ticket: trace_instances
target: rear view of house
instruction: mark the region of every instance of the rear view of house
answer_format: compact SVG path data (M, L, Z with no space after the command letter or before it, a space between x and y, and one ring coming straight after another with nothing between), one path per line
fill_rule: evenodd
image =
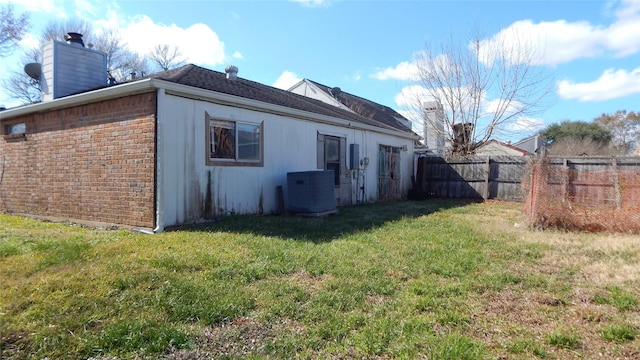
M41 102L1 111L0 170L0 210L8 213L117 224L160 231L168 227L197 222L231 214L272 214L288 208L287 173L332 170L335 203L341 206L405 197L411 184L413 144L418 138L411 130L390 125L320 101L241 78L236 67L228 67L225 73L187 64L180 68L110 86L106 86L106 74L100 65L95 69L104 81L102 86L85 85ZM46 82L52 84L64 83L65 66L74 67L64 63L56 63L58 72ZM88 51L82 45L61 43L53 46L67 50ZM393 182L381 181L380 167L391 169L393 174L383 174ZM393 187L393 197L385 192Z

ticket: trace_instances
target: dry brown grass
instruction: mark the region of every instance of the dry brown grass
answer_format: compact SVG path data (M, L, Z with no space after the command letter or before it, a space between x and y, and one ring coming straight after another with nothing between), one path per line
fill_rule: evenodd
M486 294L483 299L473 327L477 337L490 344L503 358L519 358L515 353L504 350L521 339L536 339L538 344L546 344L548 335L555 332L566 334L579 334L579 345L575 350L545 346L547 357L565 359L640 359L640 343L637 338L633 341L619 343L603 340L602 331L612 324L627 324L638 331L640 327L640 314L637 308L627 311L620 311L611 305L595 303L596 296L607 296L612 287L621 288L640 299L640 237L636 235L601 233L585 233L557 231L535 231L521 225L522 218L520 204L492 202L483 216L478 216L478 227L488 234L511 234L515 241L543 247L542 256L534 262L512 264L513 271L533 279L539 276L549 283L550 293L536 287L523 286ZM532 354L527 352L525 358ZM558 292L558 288L566 290Z

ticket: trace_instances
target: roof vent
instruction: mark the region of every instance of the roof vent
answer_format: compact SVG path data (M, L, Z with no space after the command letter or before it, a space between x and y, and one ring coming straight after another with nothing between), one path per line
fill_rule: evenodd
M79 33L73 32L68 32L64 37L68 44L77 46L84 47L84 43L82 39L83 35Z
M343 91L338 87L334 87L329 89L328 89L330 94L335 98Z
M225 68L226 78L229 79L237 79L238 67L233 65L229 65Z

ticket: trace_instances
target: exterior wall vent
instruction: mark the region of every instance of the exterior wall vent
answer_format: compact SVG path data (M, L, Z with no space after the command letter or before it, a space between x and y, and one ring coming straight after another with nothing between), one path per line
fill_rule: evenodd
M336 200L334 190L334 175L332 170L326 171L317 171L291 172L287 174L288 211L296 214L310 216L316 216L329 214L337 212L336 206Z

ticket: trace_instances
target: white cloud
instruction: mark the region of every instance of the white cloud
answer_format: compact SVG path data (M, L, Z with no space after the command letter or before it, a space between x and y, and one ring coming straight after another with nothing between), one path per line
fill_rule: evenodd
M180 27L175 24L168 25L157 23L147 15L137 15L130 18L123 18L119 11L117 4L111 4L106 9L104 18L92 22L97 33L105 29L115 29L121 37L128 48L142 56L148 55L156 45L167 45L178 48L186 62L207 66L213 66L223 64L225 60L224 44L210 27L202 23L197 23L185 28Z
M591 82L576 83L569 80L563 80L558 82L557 89L559 96L565 99L576 99L583 102L591 102L608 100L628 96L634 94L640 93L640 66L632 71L608 69L596 80Z
M555 65L581 58L596 57L611 51L615 56L627 56L640 51L640 39L637 35L640 31L640 2L636 0L626 0L621 2L615 12L616 18L609 26L597 26L585 21L568 22L563 20L534 23L530 20L523 20L515 22L492 37L483 41L483 45L490 49L500 45L506 45L507 49L517 48L521 43L532 48L536 54L531 59L530 63L536 65Z
M621 2L622 6L616 10L616 16L620 19L625 20L625 19L637 17L640 12L640 2L636 0L622 0Z
M545 127L544 120L540 118L520 117L514 122L507 125L507 129L508 131L521 133L526 132L537 132Z
M237 51L233 53L232 57L235 59L243 59L243 55L239 52Z
M33 49L38 47L40 42L39 37L31 33L27 33L20 41L19 43L21 48L28 49Z
M548 22L534 23L530 20L520 20L487 39L481 40L480 58L487 60L499 53L505 55L508 60L514 63L521 63L526 62L532 65L555 65L580 58L594 57L603 53L605 49L602 44L609 43L611 48L632 51L633 47L615 46L616 42L631 44L635 42L640 42L640 37L627 39L640 32L640 28L635 31L634 26L640 26L640 21L631 22L622 29L622 23L617 23L617 27L612 25L608 32L592 25L587 22L576 22L570 23L563 20ZM402 61L394 67L389 67L375 72L371 77L380 80L417 80L420 72L417 62L422 58L421 53L417 52L415 61ZM624 40L609 41L608 36L615 36ZM628 31L625 36L617 35L615 31ZM436 60L447 61L441 56L436 56Z
M76 17L80 18L84 18L88 15L95 15L96 11L94 4L90 1L86 0L75 0L75 13Z
M555 65L573 60L578 58L593 57L602 53L604 49L601 45L606 37L606 31L583 21L569 23L564 20L549 22L534 23L530 20L521 20L515 22L490 38L481 41L481 54L498 52L505 54L512 63L521 63L525 61L533 65Z
M121 19L116 9L110 8L105 11L106 16L102 19L97 20L93 21L93 24L97 33L101 33L105 29L114 29L120 31L120 27L126 25L125 21Z
M620 57L636 54L640 51L640 15L640 1L636 0L615 1L614 21L605 26L595 25L586 21L569 22L565 20L546 21L535 23L531 20L516 21L491 37L481 41L480 57L487 59L497 52L502 51L507 54L516 55L507 58L514 63L527 63L533 65L548 65L553 66L579 59L600 57L606 55ZM631 71L624 69L615 70L611 69L606 71L595 81L583 83L576 83L568 79L559 82L557 87L558 93L563 98L584 101L598 101L627 96L631 94L640 93L640 68ZM387 80L391 79L413 81L417 80L415 75L420 73L417 65L420 58L419 52L413 61L403 61L395 66L376 71L371 77L380 80ZM406 88L396 98L396 103L408 103ZM529 52L523 54L519 49L525 49Z
M379 70L370 76L373 78L379 80L387 80L391 79L404 80L416 80L419 74L418 69L415 62L404 61L395 66Z
M351 76L350 80L356 82L360 81L362 77L360 72L359 71L357 72Z
M484 99L481 105L483 113L479 116L484 117L490 117L494 114L501 111L504 115L502 116L510 116L519 112L523 110L523 103L516 101L511 101L507 104L504 99L496 99L490 100Z
M62 18L66 18L66 12L63 6L59 4L59 1L53 0L21 0L17 5L21 6L26 10L30 12L42 12L50 14L54 16ZM15 3L15 1L10 1L0 0L0 3ZM18 7L15 8L18 9Z
M187 28L181 28L174 24L170 25L158 24L146 15L138 15L130 22L124 25L120 24L120 31L129 48L143 55L148 53L157 45L161 45L165 44L179 48L183 56L187 62L196 64L214 66L224 63L224 44L210 27L201 23L197 23Z
M609 27L606 32L604 38L604 45L609 49L615 53L615 55L621 57L633 54L640 50L640 38L638 35L640 32L640 16L636 15L636 16L621 19Z
M330 4L330 0L291 0L291 1L302 4L309 7L314 7L327 6Z
M426 101L430 101L434 99L431 95L428 89L418 85L412 85L402 88L401 91L394 97L394 101L398 107L408 109L418 108L420 104Z
M295 73L288 71L284 71L274 83L272 86L278 88L285 90L287 90L297 83L303 79L299 78Z

